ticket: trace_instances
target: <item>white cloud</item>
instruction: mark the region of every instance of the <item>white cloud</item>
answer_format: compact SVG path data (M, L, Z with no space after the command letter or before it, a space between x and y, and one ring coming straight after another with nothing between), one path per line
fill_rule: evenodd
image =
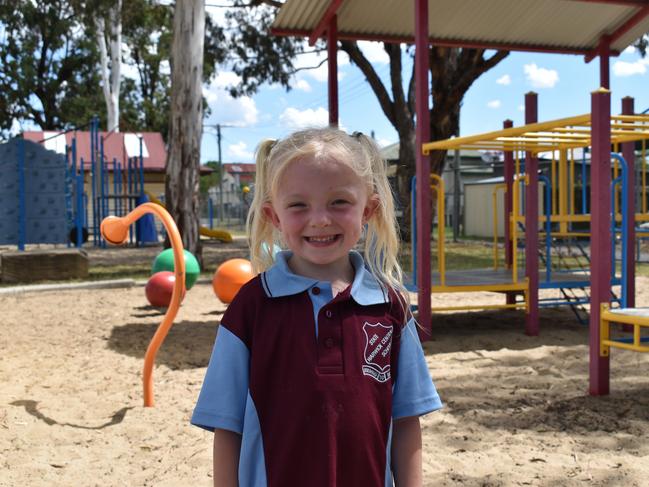
M317 127L326 126L328 123L328 111L321 107L314 110L312 109L308 109L301 111L293 107L289 107L282 112L279 118L281 124L291 130L309 127Z
M559 80L558 71L551 69L541 68L534 64L524 64L524 71L527 79L533 88L553 88Z
M383 43L366 41L359 41L358 45L360 49L366 57L370 63L377 64L389 64L389 57L384 48L383 47Z
M224 82L223 78L210 86L204 86L203 93L211 110L211 114L208 120L204 120L206 124L211 125L218 123L239 126L248 126L255 125L258 121L259 113L255 101L251 98L247 96L236 98L231 97L225 88L228 84Z
M511 84L511 79L510 75L506 74L496 80L496 83L501 85L505 85L506 86Z
M499 108L501 105L501 101L497 99L487 102L487 106L494 109Z
M228 71L220 71L213 80L212 83L215 86L219 88L226 88L237 85L241 82L241 78L236 73Z
M636 52L636 48L632 45L629 45L622 51L621 55L627 55L632 54Z
M235 144L228 145L227 150L227 154L231 160L239 161L243 161L252 160L254 157L254 153L248 149L247 144L242 141Z
M519 104L521 105L517 105L519 106L517 107L519 111L523 111L524 112L525 110L525 106L523 104Z
M375 141L377 145L381 148L383 148L392 144L393 142L392 140L381 138L377 138Z
M649 59L645 58L644 59L640 59L634 62L616 61L613 65L613 72L615 76L622 77L626 77L636 75L641 75L647 73L647 67L649 64Z
M307 92L311 92L312 90L311 85L306 80L302 79L298 79L296 83L293 86L295 89Z

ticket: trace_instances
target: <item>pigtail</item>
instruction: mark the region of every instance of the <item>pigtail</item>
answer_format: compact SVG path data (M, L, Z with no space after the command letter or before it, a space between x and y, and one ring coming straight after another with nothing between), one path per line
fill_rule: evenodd
M372 174L373 191L378 197L379 204L374 214L368 222L364 247L365 259L370 270L388 289L393 291L396 296L397 305L403 310L404 321L404 327L411 316L409 295L403 284L403 274L398 258L400 242L394 202L394 195L388 181L387 172L387 165L375 143L365 135L356 132L351 136L357 139L369 161Z
M253 199L248 213L246 225L253 272L258 273L268 268L273 263L272 251L274 243L274 228L272 224L263 213L263 205L270 200L270 187L268 165L271 150L275 144L275 140L265 140L257 147L256 162L256 175Z

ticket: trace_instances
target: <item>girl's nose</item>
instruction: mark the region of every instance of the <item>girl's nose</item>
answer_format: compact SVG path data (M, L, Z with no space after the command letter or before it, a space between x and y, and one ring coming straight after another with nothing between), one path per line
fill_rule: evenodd
M331 219L328 212L325 210L314 210L311 220L311 225L315 227L323 227L327 226L331 224Z

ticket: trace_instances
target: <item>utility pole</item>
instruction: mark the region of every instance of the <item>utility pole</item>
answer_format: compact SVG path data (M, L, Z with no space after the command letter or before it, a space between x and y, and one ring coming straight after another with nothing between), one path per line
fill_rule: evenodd
M221 124L216 124L217 134L218 159L219 167L219 220L222 227L224 222L223 207L223 177L224 173L223 168L221 148Z
M224 188L223 184L224 174L222 155L222 136L221 129L224 128L238 127L235 125L217 123L213 125L204 125L204 127L216 128L216 133L218 154L219 176L219 196L217 204L217 220L222 226L225 222L224 207L224 200L223 196ZM213 134L215 132L209 132Z

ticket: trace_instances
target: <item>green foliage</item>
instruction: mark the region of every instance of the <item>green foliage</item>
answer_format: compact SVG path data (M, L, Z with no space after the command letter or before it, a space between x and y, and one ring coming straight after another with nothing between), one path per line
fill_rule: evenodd
M27 0L19 0L12 2L0 2L0 90L3 95L0 104L0 130L5 138L15 119L45 128L63 128L85 125L92 114L104 115L103 98L99 87L99 78L95 67L98 57L94 43L88 30L77 22L73 2L62 0L42 0L38 2Z
M199 190L201 194L207 194L209 189L210 188L218 185L220 180L220 165L218 161L209 161L204 165L211 168L213 172L207 175L201 175L199 182Z
M643 58L645 57L647 52L647 48L649 45L649 35L644 35L638 39L633 45L640 53Z
M17 0L0 2L0 91L0 134L6 136L15 121L46 129L60 129L86 126L92 115L99 115L101 124L105 125L106 107L101 86L94 17L105 15L115 0ZM122 0L122 20L123 64L130 66L121 72L135 72L135 79L123 76L120 94L120 128L125 131L158 131L166 138L168 133L170 105L170 56L173 33L174 6L151 0ZM242 77L242 82L230 90L234 96L253 94L264 82L279 83L288 88L293 71L292 58L303 49L303 43L290 38L271 36L269 32L275 8L242 1L226 17L226 25L216 25L210 16L206 16L203 77L206 82L214 78L220 66L230 69ZM206 103L205 117L211 113Z
M169 60L173 35L173 7L155 4L149 0L125 0L123 6L123 42L128 46L129 56L124 60L136 69L138 80L124 78L121 93L121 118L120 125L122 130L127 131L145 130L159 132L166 138L168 131L168 122L170 91L170 79Z
M245 7L256 3L246 0L238 0L234 3L240 7L230 10L226 15L227 26L230 33L228 44L229 52L226 62L242 80L241 84L230 88L231 96L249 95L255 92L264 83L277 83L290 90L289 82L295 71L293 64L296 55L304 51L304 42L288 37L271 35L270 30L277 9L264 5Z

